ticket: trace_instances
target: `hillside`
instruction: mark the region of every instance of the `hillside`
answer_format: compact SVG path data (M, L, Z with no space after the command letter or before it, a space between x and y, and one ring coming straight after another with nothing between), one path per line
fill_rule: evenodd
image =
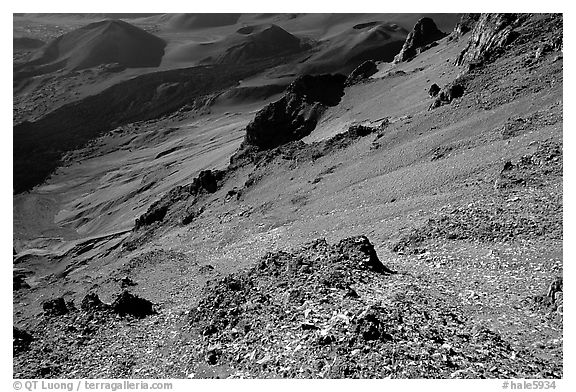
M170 61L178 50L206 44L206 51L179 58L184 63L211 57L210 65L158 69L115 81L102 75L111 85L14 126L17 192L14 196L14 378L518 378L556 379L563 378L563 16L558 14L519 14L411 15L241 15L234 19L158 30ZM158 23L172 18L154 15L137 22ZM168 38L192 31L196 38ZM287 57L266 56L276 50Z
M155 67L159 65L164 52L165 42L159 38L123 21L117 20L106 21L93 23L65 34L48 43L31 61L22 65L21 69L17 71L27 75L32 74L36 75L62 69L70 71L94 67L99 65L116 63L123 67Z

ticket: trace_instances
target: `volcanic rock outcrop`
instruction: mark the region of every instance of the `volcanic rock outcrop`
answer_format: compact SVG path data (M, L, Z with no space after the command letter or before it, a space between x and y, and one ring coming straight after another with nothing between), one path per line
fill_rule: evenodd
M453 32L453 36L458 37L462 36L472 30L475 24L479 19L481 14L477 13L467 13L463 14L460 20L455 27Z
M427 48L427 46L445 37L447 34L438 29L434 21L431 18L425 17L417 21L412 31L408 35L404 44L401 50L394 59L395 63L406 61L411 59Z
M340 74L325 74L316 76L306 75L295 80L288 88L284 96L279 100L268 105L258 112L255 117L247 126L244 145L256 146L260 149L270 149L291 141L297 140L310 134L316 126L319 119L327 107L337 105L344 94L344 85L346 77Z
M179 186L172 189L164 196L159 200L152 204L145 213L135 220L135 230L141 227L149 225L155 222L162 221L167 214L171 206L180 201L186 200L191 196L196 197L204 193L214 193L218 188L218 182L222 180L225 172L219 171L204 170L199 173L198 177L194 178L193 183L183 186Z
M360 82L361 81L366 79L375 74L378 70L377 66L375 62L371 60L367 60L359 66L353 71L351 72L346 81L346 86L350 86Z
M456 61L456 65L461 65L485 61L491 56L502 49L513 41L519 35L515 30L522 22L526 15L507 13L487 13L480 15L472 31L466 48L461 52ZM466 27L470 24L466 22Z

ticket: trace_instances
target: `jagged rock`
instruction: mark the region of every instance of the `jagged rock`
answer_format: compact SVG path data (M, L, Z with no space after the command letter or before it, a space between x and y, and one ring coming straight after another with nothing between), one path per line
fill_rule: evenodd
M136 219L135 224L135 229L139 228L143 226L146 226L158 221L162 221L166 215L168 211L169 206L165 204L163 205L158 201L151 205L147 211L147 212L142 215Z
M511 170L514 166L512 162L510 161L506 161L502 168L501 173Z
M112 311L122 316L129 315L139 318L142 318L155 313L154 311L152 302L134 295L127 291L123 291L114 301L111 306Z
M50 316L57 316L66 314L69 310L63 297L59 297L45 302L42 304L45 315Z
M344 93L343 87L346 77L341 74L324 74L322 75L305 75L298 78L287 88L287 92L301 98L308 103L320 103L327 106L336 106L340 101Z
M515 30L522 22L524 18L523 14L505 13L486 13L480 15L472 31L466 48L461 52L456 61L456 65L473 64L481 63L487 60L492 56L501 51L519 35Z
M247 126L245 139L241 151L253 145L261 149L270 149L294 140L298 140L312 132L321 116L327 107L337 105L344 93L345 76L340 74L331 75L326 74L315 76L307 75L300 77L289 86L284 96L279 100L268 105L258 112L255 117Z
M475 24L479 19L481 14L477 13L467 13L462 15L460 20L455 27L453 32L453 36L460 37L472 30Z
M544 57L544 55L553 51L562 51L563 47L563 39L562 35L557 35L549 40L542 42L538 47L535 52L534 56L534 60L539 60Z
M350 86L368 78L377 72L378 68L376 64L373 60L367 60L351 72L347 79L345 83L346 86Z
M537 295L532 297L534 306L538 309L555 312L561 315L563 311L563 277L560 276L554 279L549 286L546 295Z
M182 219L181 223L184 225L188 225L189 224L195 219L201 215L204 210L204 208L203 207L197 208L194 204L186 209L186 211L185 215Z
M13 354L15 355L20 352L28 350L30 345L33 340L33 336L27 332L16 327L13 327Z
M349 127L347 132L344 133L351 138L355 138L367 136L380 130L380 127L376 127L360 124L354 124Z
M441 89L438 85L434 83L434 85L433 83L429 89L428 93L430 97L436 97L441 90Z
M210 364L211 365L216 365L218 361L221 355L222 355L222 351L219 346L215 346L213 347L209 347L207 351L205 356L206 362Z
M550 285L548 291L547 296L553 300L554 301L556 300L557 294L558 293L563 292L563 278L561 277L557 277Z
M198 177L194 179L191 185L190 192L196 194L204 190L210 193L214 193L217 189L217 181L218 179L214 172L210 170L204 170L199 173Z
M200 172L198 176L190 184L173 188L164 196L159 200L153 203L146 212L136 219L134 229L136 230L141 227L149 225L156 222L163 221L169 210L172 205L180 201L188 199L191 196L198 196L204 193L214 193L218 188L218 184L224 176L225 172L218 170L205 170Z
M83 311L90 312L107 309L109 306L101 301L96 293L88 293L83 299L81 303L81 308Z
M323 145L321 149L321 154L324 155L328 154L332 151L342 148L344 148L361 138L375 133L380 136L382 136L382 132L389 124L389 119L387 118L376 125L358 124L352 124L346 132L340 133L329 139L323 142Z
M382 264L377 255L373 245L372 245L367 237L363 236L359 236L357 237L353 237L342 240L337 246L339 250L346 258L354 260L359 260L358 267L362 269L368 269L380 273L396 273Z
M447 34L438 29L434 21L431 18L425 17L417 21L412 31L408 35L402 49L394 59L395 63L406 61L411 59L423 51L427 49L426 46L445 37Z
M17 291L21 289L28 288L30 288L30 286L25 280L26 276L28 275L24 272L20 270L14 270L13 273L13 291Z

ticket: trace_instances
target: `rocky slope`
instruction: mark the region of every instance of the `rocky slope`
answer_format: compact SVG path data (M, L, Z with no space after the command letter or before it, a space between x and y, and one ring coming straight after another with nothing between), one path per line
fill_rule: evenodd
M450 37L400 63L369 63L350 75L309 76L296 79L280 99L254 111L252 120L242 127L244 140L229 165L202 171L161 196L137 219L133 230L107 248L94 241L57 256L38 253L15 258L19 269L14 277L14 377L60 377L319 378L561 378L563 374L562 212L563 206L562 78L562 15L491 15L465 15ZM39 265L67 266L58 272L35 273ZM159 120L145 125L152 128L168 124Z

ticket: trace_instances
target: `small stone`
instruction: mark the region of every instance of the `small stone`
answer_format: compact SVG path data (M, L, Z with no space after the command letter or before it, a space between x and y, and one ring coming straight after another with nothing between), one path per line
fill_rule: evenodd
M126 276L121 279L121 287L124 288L137 285L130 277Z
M301 324L301 328L304 330L318 330L319 328L319 327L311 323L305 322Z
M267 354L264 357L257 361L257 364L261 365L265 364L270 361L272 360L271 356Z

